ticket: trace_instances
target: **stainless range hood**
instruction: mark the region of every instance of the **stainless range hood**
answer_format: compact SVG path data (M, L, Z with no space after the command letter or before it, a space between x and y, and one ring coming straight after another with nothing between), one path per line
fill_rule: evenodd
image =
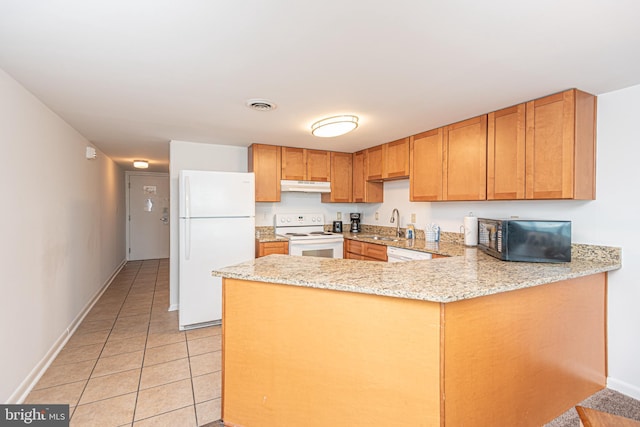
M330 193L330 182L306 181L285 180L281 180L281 192L302 192L325 193Z

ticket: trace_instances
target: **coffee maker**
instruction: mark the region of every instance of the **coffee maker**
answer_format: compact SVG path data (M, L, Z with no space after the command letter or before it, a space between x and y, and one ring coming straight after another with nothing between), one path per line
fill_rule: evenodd
M350 232L354 233L358 233L361 231L360 220L360 213L350 213L351 226L350 227Z

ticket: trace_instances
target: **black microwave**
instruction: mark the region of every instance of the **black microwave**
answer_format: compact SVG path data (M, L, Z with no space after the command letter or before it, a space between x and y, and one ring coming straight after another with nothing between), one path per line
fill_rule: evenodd
M478 218L478 248L486 253L499 259L507 261L542 262L558 263L571 261L571 221L548 220L500 219L492 219Z

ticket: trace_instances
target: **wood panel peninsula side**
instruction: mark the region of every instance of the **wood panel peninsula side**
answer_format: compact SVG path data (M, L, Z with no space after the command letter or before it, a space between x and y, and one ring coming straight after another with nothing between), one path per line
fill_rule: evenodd
M226 426L358 426L379 425L448 426L542 425L604 387L606 380L606 306L607 272L620 268L620 248L574 245L571 263L549 264L502 262L473 249L461 250L465 255L404 263L376 263L354 260L272 255L212 272L223 277L223 370L222 415ZM446 255L446 248L437 251Z

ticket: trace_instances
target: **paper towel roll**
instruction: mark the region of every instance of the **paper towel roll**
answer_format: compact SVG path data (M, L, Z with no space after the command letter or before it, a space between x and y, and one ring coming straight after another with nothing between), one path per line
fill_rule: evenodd
M464 241L466 246L477 246L478 242L478 218L470 215L471 216L464 216Z

